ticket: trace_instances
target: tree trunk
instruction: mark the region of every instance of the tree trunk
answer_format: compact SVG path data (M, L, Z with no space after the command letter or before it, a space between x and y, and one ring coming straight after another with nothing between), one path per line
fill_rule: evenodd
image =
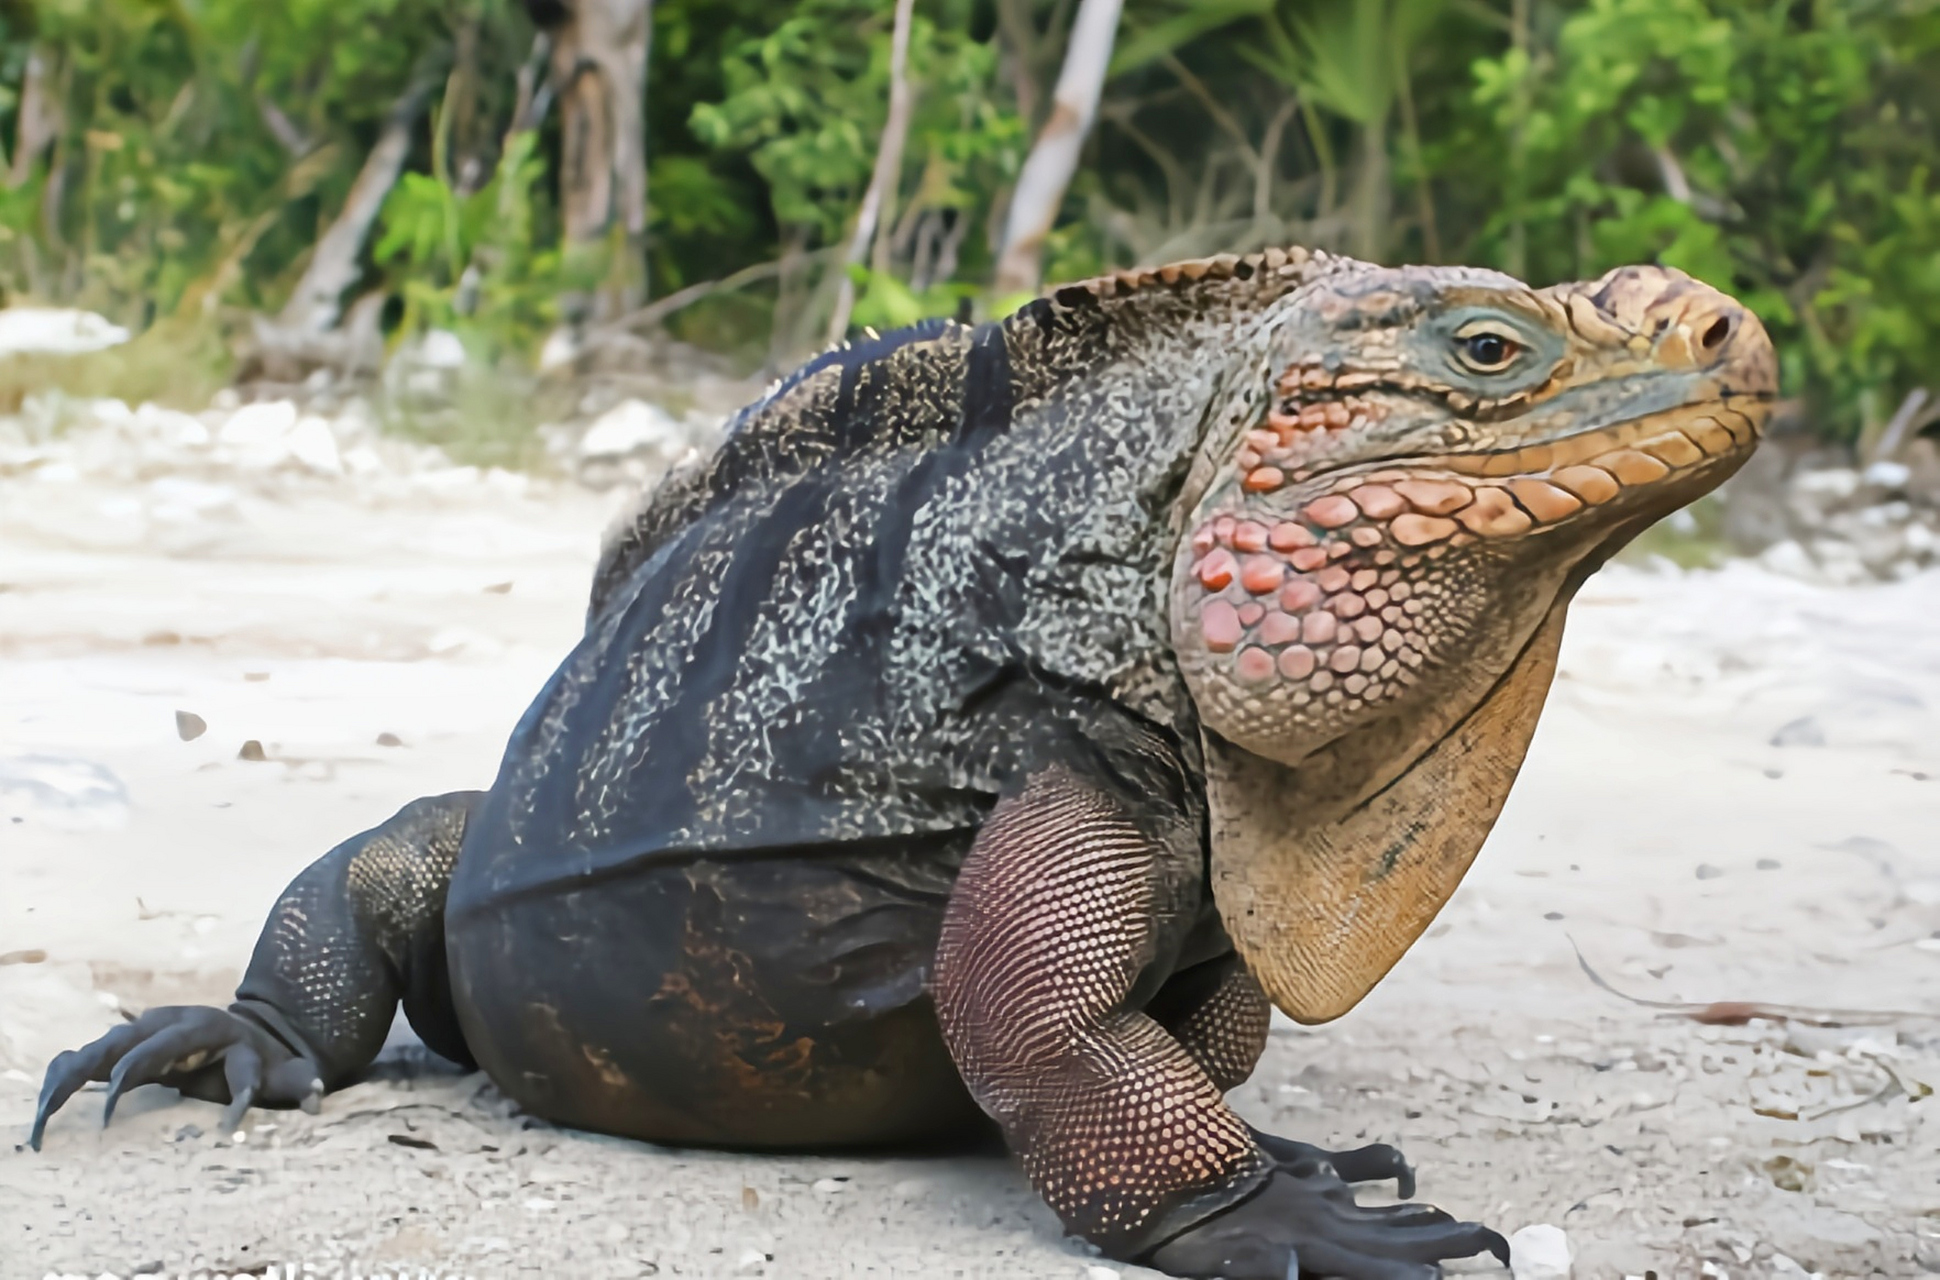
M652 0L567 0L547 8L553 73L561 115L560 205L567 247L596 245L619 228L629 262L623 266L616 297L605 299L602 310L615 314L637 304L641 290L633 260L641 248L647 221L647 194L644 98L651 32Z
M1054 92L1051 113L1037 136L1011 199L996 275L996 291L1001 295L1033 290L1039 285L1043 243L1053 226L1096 111L1113 49L1122 0L1082 0L1074 22L1063 65Z
M840 341L846 332L854 302L854 283L846 270L868 259L880 223L893 221L903 151L911 116L911 94L907 76L907 59L914 0L896 0L892 41L888 108L871 179L860 208L850 246L840 269L843 273L829 330L830 343ZM874 270L888 269L888 238L884 236L875 255Z
M37 50L28 55L16 115L16 139L7 177L7 186L16 188L24 184L31 175L33 165L64 128L64 116L59 98L48 83L48 71L42 54Z
M317 243L314 254L277 320L278 327L297 333L323 333L337 321L342 293L358 278L362 248L388 194L397 181L409 153L411 132L428 98L430 83L421 79L395 105L351 187L342 209Z

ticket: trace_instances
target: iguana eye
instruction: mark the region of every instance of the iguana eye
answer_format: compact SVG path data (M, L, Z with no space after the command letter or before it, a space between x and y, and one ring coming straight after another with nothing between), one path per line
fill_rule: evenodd
M1456 339L1457 352L1463 363L1478 372L1498 372L1507 367L1522 350L1522 344L1513 338L1493 329L1481 329L1459 335Z

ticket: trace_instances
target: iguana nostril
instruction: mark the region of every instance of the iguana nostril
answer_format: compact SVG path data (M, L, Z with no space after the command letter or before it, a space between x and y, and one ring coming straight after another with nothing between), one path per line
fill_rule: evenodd
M1701 346L1708 352L1714 352L1721 348L1730 337L1735 327L1731 316L1722 316L1717 319L1705 330L1700 339Z

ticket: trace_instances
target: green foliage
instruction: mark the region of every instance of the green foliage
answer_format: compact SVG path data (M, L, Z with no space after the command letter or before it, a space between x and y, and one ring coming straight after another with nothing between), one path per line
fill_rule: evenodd
M1771 3L1767 0L1592 0L1568 15L1551 34L1474 64L1477 128L1446 153L1480 165L1478 180L1499 182L1503 200L1481 222L1469 253L1537 277L1591 276L1622 262L1660 260L1736 292L1755 307L1780 345L1789 387L1814 399L1821 421L1847 434L1877 423L1940 359L1940 207L1929 177L1940 114L1940 11L1919 4Z
M777 223L806 228L822 244L841 240L869 179L887 110L891 4L883 0L804 0L780 26L731 50L725 64L725 93L720 101L696 104L691 121L695 134L715 148L743 152L766 182ZM981 216L991 191L1015 174L1026 141L1022 122L999 103L994 46L970 41L961 26L947 27L919 12L912 29L907 73L918 95L906 165L920 171L914 205ZM962 22L967 5L943 5L946 15Z
M516 364L532 355L569 297L615 277L645 278L654 296L728 277L755 282L678 312L667 322L686 338L785 359L824 328L839 270L854 276L856 324L884 328L974 305L989 315L1010 302L984 295L1009 190L1049 102L1073 8L1069 0L921 0L908 54L915 109L894 198L867 267L841 266L886 118L892 0L656 0L646 102L650 226L645 242L561 248L558 109L536 130L513 129L516 72L532 58L534 33L520 0L0 0L0 134L13 175L0 179L0 278L9 293L87 305L137 327L172 317L199 350L285 300L398 102L419 87L434 104L416 120L405 174L387 197L354 290L385 289L402 330L449 327L482 359ZM1067 277L1153 259L1295 241L1379 258L1482 262L1543 282L1650 259L1677 265L1746 297L1779 340L1787 387L1836 435L1873 431L1940 362L1940 4L1905 0L1128 0L1098 121L1044 252L1049 272ZM13 163L36 92L56 123L50 143Z
M854 326L882 331L909 326L925 319L954 316L966 301L973 301L978 291L974 285L938 283L918 292L894 272L875 272L863 266L849 268L858 293L852 317Z
M521 351L535 332L543 332L558 321L557 299L562 287L590 288L602 276L601 264L588 258L577 261L569 273L558 248L545 247L535 235L535 206L543 168L535 153L535 134L526 130L514 135L487 185L467 195L441 175L404 173L386 201L373 254L376 263L388 268L405 305L401 329L409 334L430 326L454 331L477 358L488 363Z
M0 123L17 138L27 50L37 49L62 126L26 188L12 192L0 208L0 256L19 288L104 309L136 324L216 293L245 305L264 306L318 231L318 218L339 204L385 114L421 61L444 57L453 23L482 21L484 0L467 10L438 0L300 0L267 6L236 0L172 3L155 0L49 0L34 7L32 29L8 27L1 67L16 68Z

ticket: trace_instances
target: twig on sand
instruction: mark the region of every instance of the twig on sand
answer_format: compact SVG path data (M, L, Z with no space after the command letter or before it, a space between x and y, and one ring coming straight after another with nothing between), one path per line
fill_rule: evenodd
M1635 996L1617 989L1593 969L1572 937L1569 941L1583 971L1596 986L1632 1004L1665 1011L1667 1015L1683 1017L1707 1025L1742 1026L1754 1020L1822 1027L1878 1026L1900 1020L1940 1018L1940 1013L1912 1011L1832 1009L1743 1001L1690 1002L1653 1000Z

